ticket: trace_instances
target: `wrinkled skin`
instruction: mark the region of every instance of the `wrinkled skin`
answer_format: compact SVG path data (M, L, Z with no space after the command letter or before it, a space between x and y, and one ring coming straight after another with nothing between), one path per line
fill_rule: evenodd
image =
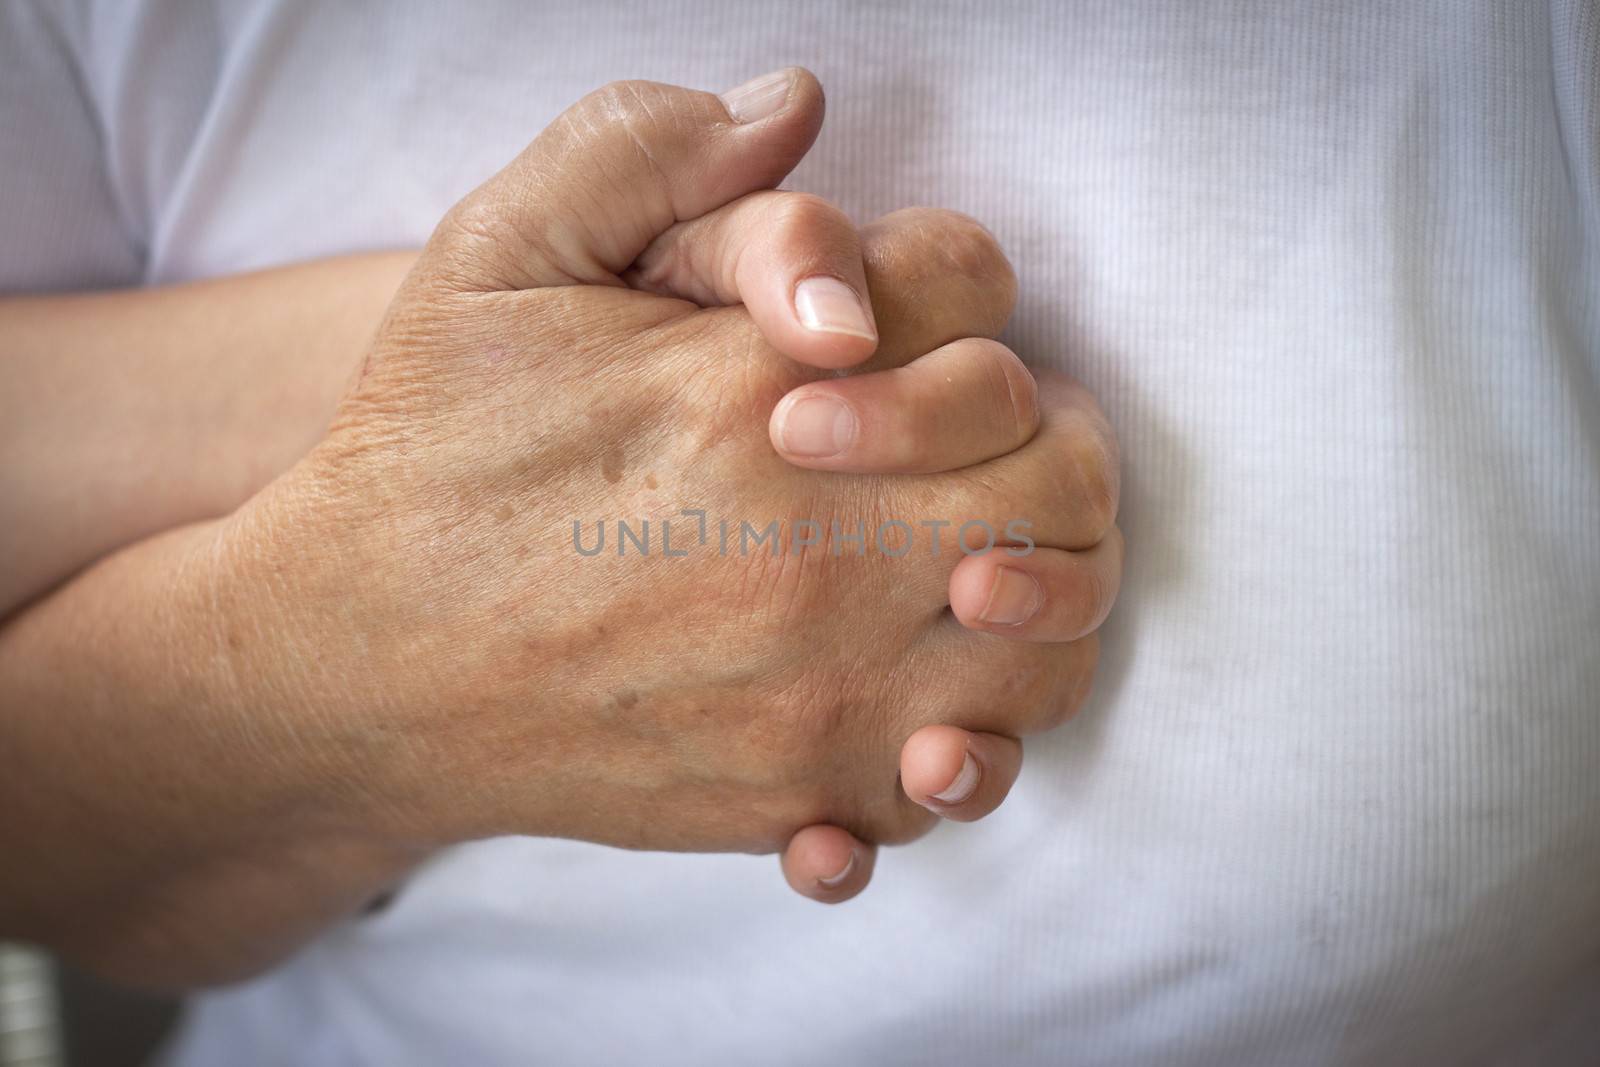
M829 821L871 842L901 842L924 832L937 816L908 798L896 777L902 746L918 728L940 723L1012 737L1056 725L1082 701L1094 663L1094 637L1056 643L1016 641L963 627L949 611L957 525L1026 520L1040 547L1081 551L1114 537L1115 453L1109 428L1082 388L1056 375L1039 381L1036 430L1016 451L954 471L893 476L798 469L772 450L767 418L788 391L831 375L775 353L743 307L711 307L623 286L614 273L638 257L627 241L592 264L529 276L504 250L534 230L505 220L505 175L448 216L397 297L325 442L231 521L225 545L236 580L224 594L263 608L226 636L229 649L282 695L283 719L254 729L288 731L367 822L398 838L437 843L502 833L564 836L637 848L774 851L804 826ZM896 366L947 342L1000 361L1015 359L983 335L1003 325L1015 291L1008 267L982 228L949 213L917 212L875 224L864 249L883 343L871 369ZM868 549L716 552L716 523L806 519L867 527ZM923 528L904 559L875 551L870 532L886 519L950 521L935 557ZM616 519L652 521L652 552L615 555ZM918 306L942 306L939 288L986 292L964 323ZM531 259L563 263L571 242L545 229ZM607 550L588 558L573 549L574 519L588 547L604 519ZM701 547L686 508L707 511L712 544ZM662 554L661 520L687 557ZM616 95L581 107L616 109ZM673 213L640 231L669 229Z

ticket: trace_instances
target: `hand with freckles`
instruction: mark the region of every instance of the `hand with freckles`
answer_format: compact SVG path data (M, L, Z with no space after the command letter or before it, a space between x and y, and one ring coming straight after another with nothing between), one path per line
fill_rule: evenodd
M940 817L977 819L999 805L1021 766L1020 735L1055 725L1083 698L1119 568L1113 438L1090 397L1063 376L1036 378L996 340L1015 300L1013 275L989 233L961 215L922 209L893 214L859 232L823 200L768 189L799 161L821 123L821 92L807 73L793 69L726 98L648 83L616 83L575 104L513 163L447 214L401 291L325 443L241 513L231 532L242 590L266 579L277 592L274 626L304 643L275 685L298 694L293 729L313 737L335 732L358 753L366 820L383 832L444 841L506 833L566 836L638 848L780 850L795 889L828 901L855 894L869 880L875 843L911 840ZM874 531L888 520L1001 530L1024 519L1029 551L929 552L841 552L835 541L770 552L582 555L568 535L585 520L675 518L688 509L790 529L802 519Z
M1001 804L1020 770L1023 737L1058 725L1083 702L1121 567L1115 441L1091 396L1064 375L1032 373L996 339L1015 302L1015 278L992 236L971 218L927 208L896 212L859 229L824 200L774 188L808 150L822 123L822 92L808 72L791 69L720 96L639 81L610 84L571 107L512 163L447 213L394 296L324 439L224 518L181 524L117 552L9 625L0 658L12 695L7 736L30 766L94 768L55 784L71 802L46 804L24 779L6 798L34 834L9 834L29 873L0 894L6 927L139 984L200 984L254 973L391 885L438 847L497 834L560 836L640 849L779 851L792 888L823 903L847 900L870 882L877 845L913 840L941 819L978 820Z

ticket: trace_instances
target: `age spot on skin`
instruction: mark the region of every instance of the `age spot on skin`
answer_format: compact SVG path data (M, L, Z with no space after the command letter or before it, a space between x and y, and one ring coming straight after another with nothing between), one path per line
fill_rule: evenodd
M638 702L639 698L637 693L631 689L626 689L616 693L615 700L618 706L624 709L629 709L635 706Z
M502 503L494 513L494 517L498 523L505 523L511 520L515 513L510 504L506 503Z
M657 488L659 484L653 473L646 475L645 482L646 487L653 490Z
M620 481L624 472L624 457L621 449L613 448L606 451L601 460L601 473L607 482L614 484Z

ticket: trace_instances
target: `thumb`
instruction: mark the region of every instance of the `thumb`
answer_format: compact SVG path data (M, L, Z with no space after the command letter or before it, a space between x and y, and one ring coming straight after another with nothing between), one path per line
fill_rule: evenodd
M557 118L516 159L455 206L440 223L423 254L452 288L483 291L577 284L622 285L618 276L654 238L679 221L695 218L749 192L776 186L800 161L821 129L824 95L815 77L803 68L785 68L718 95L646 81L618 81L589 94Z

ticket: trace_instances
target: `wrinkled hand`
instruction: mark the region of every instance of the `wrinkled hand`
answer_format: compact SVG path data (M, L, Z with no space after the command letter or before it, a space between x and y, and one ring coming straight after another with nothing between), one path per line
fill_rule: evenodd
M786 851L790 884L819 900L847 899L871 878L872 843L911 840L941 816L979 818L1001 802L1020 766L1019 736L1056 725L1083 700L1120 567L1114 440L1089 395L1059 375L1035 380L992 336L1010 313L1013 281L983 229L947 212L898 212L858 234L839 213L813 198L768 191L805 153L821 124L821 91L803 70L738 101L649 83L620 83L586 97L443 221L399 294L326 441L233 518L226 532L240 622L230 640L257 698L280 712L250 723L262 749L312 754L354 819L401 840L442 843L505 833L562 836L646 849Z

